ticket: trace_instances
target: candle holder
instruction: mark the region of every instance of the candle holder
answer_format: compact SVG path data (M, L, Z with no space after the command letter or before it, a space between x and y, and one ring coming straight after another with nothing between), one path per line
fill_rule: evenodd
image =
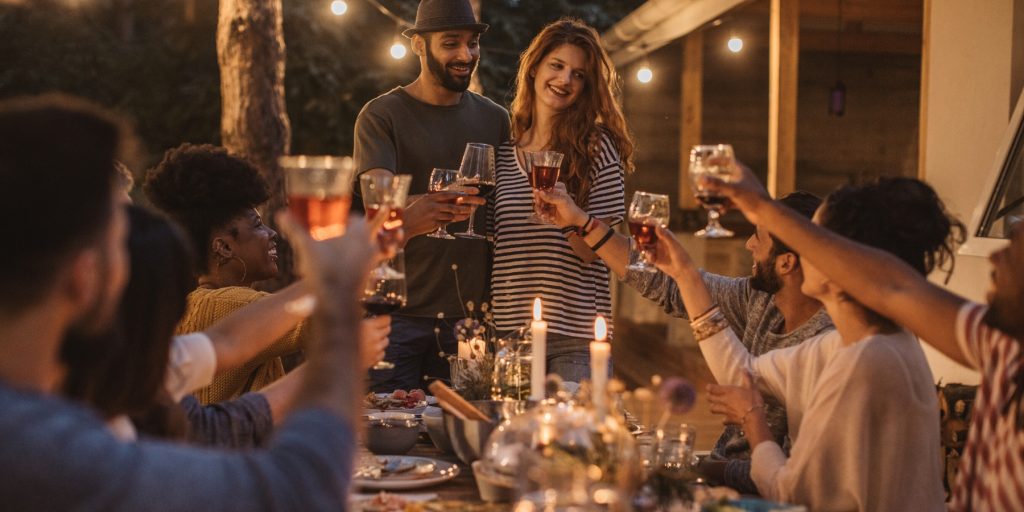
M505 338L498 339L495 344L494 368L491 395L493 400L526 400L530 393L530 375L532 358L529 351L530 345L527 339L527 329L518 329Z

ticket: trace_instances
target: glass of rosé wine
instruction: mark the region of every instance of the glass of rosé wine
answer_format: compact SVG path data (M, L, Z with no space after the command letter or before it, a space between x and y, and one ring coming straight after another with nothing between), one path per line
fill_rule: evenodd
M301 222L305 225L314 239L321 240L340 236L344 234L351 204L351 194L354 163L350 156L320 156L296 155L280 157L279 164L285 173L285 184L288 197L289 211Z

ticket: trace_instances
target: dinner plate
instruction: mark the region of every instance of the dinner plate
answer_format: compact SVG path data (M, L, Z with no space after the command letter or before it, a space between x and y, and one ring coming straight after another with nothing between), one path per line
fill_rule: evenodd
M353 483L362 489L385 490L403 490L420 488L435 485L455 478L460 472L460 468L454 464L426 457L402 456L382 456L376 458L385 465L396 462L400 465L411 464L433 464L433 469L430 473L416 474L414 470L400 473L383 475L379 478L372 478L358 475L353 478Z
M435 406L438 404L437 399L433 396L427 395L424 401L420 402L422 405L416 407L410 408L389 407L386 409L368 408L364 408L364 415L380 412L402 412L420 415L427 406ZM377 393L378 398L384 398L390 395L390 393Z

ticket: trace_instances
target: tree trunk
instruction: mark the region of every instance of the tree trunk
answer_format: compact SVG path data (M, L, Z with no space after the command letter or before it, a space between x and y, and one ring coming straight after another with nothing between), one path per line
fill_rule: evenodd
M482 84L479 78L479 69L472 75L469 89L474 92L483 95L483 89ZM475 16L478 21L482 20L481 7L482 0L469 0Z
M290 126L286 110L284 91L285 63L285 48L282 23L282 0L220 0L217 36L217 49L221 80L222 109L221 130L222 144L232 153L246 158L258 167L270 185L271 197L265 209L265 221L273 223L272 213L286 206L286 200L282 172L277 163L277 158L288 153L290 141ZM278 252L282 279L281 284L290 280L292 265L291 252L281 247Z

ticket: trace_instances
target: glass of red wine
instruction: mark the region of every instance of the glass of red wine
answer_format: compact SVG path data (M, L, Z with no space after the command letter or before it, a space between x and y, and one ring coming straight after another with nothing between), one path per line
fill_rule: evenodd
M412 179L412 175L395 175L388 173L369 173L359 176L360 188L367 219L373 219L381 209L388 208L389 212L388 217L384 222L378 237L378 243L383 253L389 255L397 254L403 235L402 229L403 223L403 215ZM373 271L379 276L392 270L385 261Z
M690 153L689 173L694 191L698 200L708 212L708 224L694 235L700 238L725 238L734 236L734 232L723 227L720 223L720 216L725 206L726 197L706 190L701 186L701 177L712 177L728 181L732 178L735 166L735 160L733 150L730 144L718 144L716 145L701 145L693 146Z
M667 195L639 191L634 193L628 212L628 223L630 232L637 246L639 258L627 267L631 270L650 272L656 272L656 268L653 264L656 258L656 247L658 238L656 227L667 227L669 219L669 199Z
M479 189L479 195L484 198L492 192L495 186L495 155L493 145L479 143L467 143L459 171L460 185ZM458 237L472 239L484 239L486 236L474 233L474 219L476 208L474 207L470 214L466 231L454 234Z
M352 158L347 156L319 156L298 155L280 157L279 164L285 173L285 182L290 212L305 225L314 239L322 240L343 235L345 231L351 202L351 192L354 164Z
M524 152L524 160L526 164L528 177L532 188L536 190L543 190L548 191L554 188L558 181L561 165L564 155L554 151ZM535 199L533 213L528 217L529 221L538 224L553 224L548 218L548 208L553 207Z
M390 315L405 306L407 299L407 289L405 267L404 251L399 250L394 257L385 263L386 273L372 272L366 283L361 301L362 306L368 317ZM387 361L379 361L371 368L375 370L389 370L394 368L394 364Z
M434 168L429 179L428 189L428 193L437 193L449 191L457 189L459 180L459 171L450 169ZM447 225L443 225L438 227L435 231L428 234L427 237L452 240L456 238L447 231ZM452 198L450 202L454 204L459 200L457 196Z

